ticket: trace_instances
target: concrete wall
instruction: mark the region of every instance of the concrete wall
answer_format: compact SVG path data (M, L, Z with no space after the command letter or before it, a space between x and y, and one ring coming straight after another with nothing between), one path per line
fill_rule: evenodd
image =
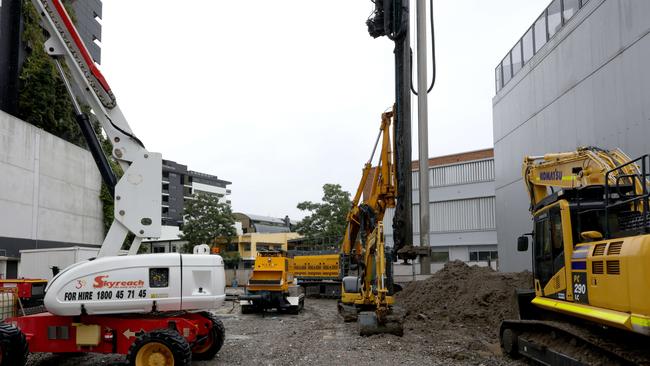
M38 243L43 242L49 247L59 245L64 246L83 244L100 245L103 239L103 217L101 201L99 200L101 177L89 152L0 111L0 196L0 250L5 249L8 256L17 257L19 249L30 249L41 248Z
M516 239L520 234L531 231L532 223L528 210L529 202L521 176L521 162L525 155L538 155L549 152L572 151L578 146L593 145L608 149L619 147L633 158L650 151L650 67L650 0L591 0L553 37L493 99L494 135L495 144L497 217L500 269L508 271L529 269L531 262L530 252L516 253ZM512 29L513 35L524 31Z

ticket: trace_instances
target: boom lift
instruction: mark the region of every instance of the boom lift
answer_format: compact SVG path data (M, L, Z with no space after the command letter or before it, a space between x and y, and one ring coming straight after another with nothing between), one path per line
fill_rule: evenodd
M609 151L593 147L584 147L571 152L525 157L523 167L523 177L529 194L534 223L532 251L534 291L519 293L520 320L507 320L502 323L500 331L501 343L506 353L515 356L520 354L547 364L577 364L570 351L560 351L544 341L553 338L564 344L562 349L566 350L566 339L576 341L613 363L636 363L647 356L647 338L641 336L642 349L634 349L640 339L632 334L650 335L650 231L648 165L648 154L633 160L618 149ZM527 251L528 239L524 235L518 239L518 250ZM609 329L605 335L599 335L603 328Z
M192 359L210 359L218 352L224 341L225 332L222 323L206 310L217 307L225 298L225 280L222 258L216 255L200 254L162 254L136 255L142 238L161 236L161 154L149 152L131 130L107 82L94 63L60 0L31 0L49 37L45 44L45 50L53 58L70 94L80 126L105 182L114 193L115 205L115 218L102 244L97 258L75 264L61 271L47 286L44 301L47 313L11 318L0 324L0 365L24 365L28 352L89 352L126 354L131 365L189 365ZM112 154L123 170L124 176L118 181L113 174L86 115L81 112L75 94L91 107L112 145ZM129 256L116 257L128 233L133 233L134 239L129 248Z
M383 112L380 130L371 157L364 167L361 180L352 203L352 207L347 218L347 225L342 247L342 254L340 263L343 273L341 298L338 305L339 311L346 321L358 320L361 335L369 335L379 333L390 333L402 335L403 331L401 313L394 308L392 262L385 252L383 228L383 218L387 208L395 207L396 187L395 169L391 147L390 128L394 112ZM380 139L382 143L379 162L370 181L371 192L368 198L360 203L361 195L372 171L372 160ZM357 276L351 276L350 271L357 268Z

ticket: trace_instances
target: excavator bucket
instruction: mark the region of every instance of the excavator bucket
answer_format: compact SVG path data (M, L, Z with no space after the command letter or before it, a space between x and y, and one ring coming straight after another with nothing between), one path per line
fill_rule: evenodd
M396 312L389 314L383 322L379 322L376 312L370 311L366 311L358 313L358 322L360 335L365 336L369 336L377 334L392 334L398 336L403 336L403 325L404 319L403 315Z

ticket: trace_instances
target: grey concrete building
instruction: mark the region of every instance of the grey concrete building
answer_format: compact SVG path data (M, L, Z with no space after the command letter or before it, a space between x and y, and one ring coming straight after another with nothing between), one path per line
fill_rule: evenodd
M186 165L179 164L173 161L167 160L163 160L162 185L162 224L166 226L175 226L180 227L183 223L183 212L185 203L194 193L201 192L205 192L217 195L222 202L230 203L226 196L231 193L227 186L233 183L218 178L217 176L188 170Z
M428 161L429 166L430 228L429 237L432 248L432 270L438 270L449 260L459 260L469 263L485 265L489 264L496 268L498 263L495 209L494 164L492 149L475 151L432 158ZM418 246L420 231L418 217L419 217L418 168L417 162L413 162L413 188L413 243ZM394 210L389 208L384 218L385 238L387 245L393 246L393 234L392 223Z
M75 13L76 27L89 52L96 63L101 63L101 46L95 42L101 42L102 29L100 24L97 19L102 19L102 0L70 0Z
M532 218L528 211L529 202L521 176L521 165L524 155L539 155L549 152L570 151L579 146L597 146L608 149L619 147L634 158L650 151L650 70L647 66L650 62L650 0L553 0L537 20L531 19L531 26L495 70L496 94L493 100L494 138L496 170L496 203L500 266L505 271L531 269L531 252L521 253L516 252L516 240L519 235L532 230Z
M99 198L101 182L101 177L89 152L29 124L0 111L0 278L15 276L19 250L79 246L97 246L101 244L104 234L102 205Z
M229 196L232 191L227 187L233 183L220 179L214 175L188 170L186 165L180 164L170 160L163 160L162 175L162 221L161 236L156 239L148 239L143 241L143 247L150 252L177 252L187 243L179 239L184 221L184 208L187 201L192 199L192 195L199 192L209 193L217 196L221 202L230 204Z

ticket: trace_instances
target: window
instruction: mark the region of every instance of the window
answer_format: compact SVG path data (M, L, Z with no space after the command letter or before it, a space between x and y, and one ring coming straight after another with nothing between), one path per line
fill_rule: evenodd
M246 251L251 251L251 244L249 243L243 245L243 250Z
M432 252L431 255L431 261L434 263L444 263L449 261L449 252Z
M149 287L156 288L163 288L169 286L169 268L149 268Z
M551 4L547 9L548 19L548 33L549 39L553 37L562 26L561 5L561 0L554 0Z
M488 262L489 261L494 261L498 259L498 252L496 251L470 251L469 256L471 262L484 261Z
M504 86L509 82L512 77L512 72L510 54L508 54L504 59L502 62L503 78L503 84Z
M546 21L545 12L537 19L534 25L535 54L539 51L544 45L547 41Z
M502 86L501 83L501 72L502 68L500 64L496 69L495 72L496 92L500 91Z
M523 59L525 65L530 59L531 59L534 54L533 26L526 33L522 39L523 55Z
M521 68L523 64L521 46L521 41L519 41L512 50L511 53L512 62L513 76L516 75Z
M163 253L165 252L165 248L162 246L156 246L154 247L153 248L153 253Z
M564 23L565 23L578 11L579 7L579 0L564 0L563 3L563 15Z

